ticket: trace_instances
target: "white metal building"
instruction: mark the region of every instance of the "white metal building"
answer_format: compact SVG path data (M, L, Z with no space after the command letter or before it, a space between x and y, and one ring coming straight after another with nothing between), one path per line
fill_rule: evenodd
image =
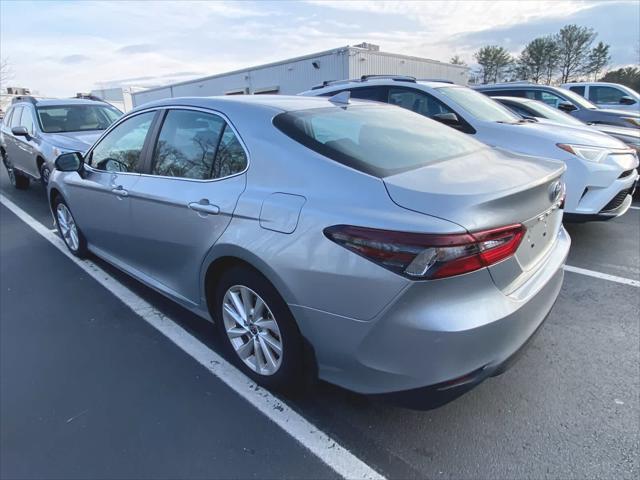
M364 43L357 46L348 46L277 62L192 80L132 93L133 106L137 106L152 101L170 97L227 95L238 94L297 94L325 81L358 78L364 75L382 74L407 75L419 78L442 79L466 85L468 76L468 67L445 63L430 59L383 52L374 45Z

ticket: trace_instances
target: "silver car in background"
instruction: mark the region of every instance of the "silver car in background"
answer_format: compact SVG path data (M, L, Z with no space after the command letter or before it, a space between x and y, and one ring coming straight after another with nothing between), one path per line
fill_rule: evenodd
M297 384L305 372L317 371L320 378L359 393L382 395L416 408L431 408L455 398L488 377L502 372L546 318L558 295L570 241L562 225L564 164L498 152L444 125L396 106L338 99L275 96L214 98L175 98L140 106L113 125L84 156L68 154L59 157L48 188L51 207L57 226L69 249L78 256L90 251L201 316L215 321L232 357L249 376L268 388L285 389Z
M122 115L120 111L106 102L83 99L40 99L30 96L18 96L13 99L12 104L0 125L0 154L11 184L18 189L28 189L31 180L40 181L46 188L55 159L63 153L78 151L86 151L109 126Z

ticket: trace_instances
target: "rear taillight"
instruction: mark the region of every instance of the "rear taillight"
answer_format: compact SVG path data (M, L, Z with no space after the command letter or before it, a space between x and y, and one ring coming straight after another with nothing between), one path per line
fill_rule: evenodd
M391 231L344 225L339 225L326 228L323 233L332 241L390 270L412 279L434 279L448 277L474 271L494 264L514 254L520 244L525 232L525 227L519 224L468 234L449 234L441 235Z

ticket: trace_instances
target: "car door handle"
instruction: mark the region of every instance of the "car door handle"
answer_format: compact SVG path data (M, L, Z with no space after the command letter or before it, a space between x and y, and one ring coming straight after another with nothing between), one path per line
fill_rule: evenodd
M111 192L119 196L124 197L128 196L129 192L122 187L123 186L119 186L115 188L112 188Z
M204 203L202 201L198 202L192 202L188 204L189 208L197 212L207 214L216 215L220 213L220 209L218 206L208 203Z

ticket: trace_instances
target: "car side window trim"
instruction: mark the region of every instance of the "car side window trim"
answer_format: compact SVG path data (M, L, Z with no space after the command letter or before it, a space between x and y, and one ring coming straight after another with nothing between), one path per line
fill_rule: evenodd
M150 134L147 139L150 143L149 148L146 154L144 166L140 175L147 177L167 179L179 181L198 182L214 182L221 181L245 174L249 169L251 161L248 148L239 134L236 128L226 115L221 112L215 110L203 108L186 106L165 106L161 108L162 114L154 121L156 122L150 129ZM230 127L241 146L244 152L246 159L246 166L242 171L223 177L218 178L200 179L167 176L152 174L152 170L153 154L158 142L162 125L169 110L186 110L195 111L218 116L226 123L221 133L223 133L225 128ZM216 149L216 153L222 138L221 134Z
M89 162L92 158L95 147L99 145L110 132L126 121L139 115L151 112L155 112L154 118L147 132L140 155L141 159L141 172L116 172L120 175L141 175L141 173L146 167L147 156L149 143L151 138L150 134L155 127L158 120L158 113L160 109L146 109L131 115L126 115L115 122L108 128L104 132L92 146L85 156L84 167L93 172L104 173L107 171L92 167ZM106 172L110 174L115 172Z

